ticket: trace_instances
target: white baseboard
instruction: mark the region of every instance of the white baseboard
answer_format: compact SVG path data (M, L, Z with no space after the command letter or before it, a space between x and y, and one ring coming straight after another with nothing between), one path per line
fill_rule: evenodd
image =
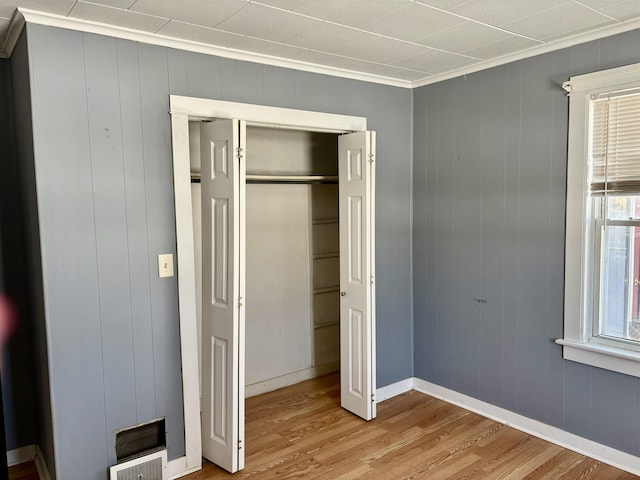
M321 376L325 374L339 370L339 362L333 362L331 363L317 366L301 370L270 379L245 386L245 397L248 398L275 390L281 388L296 384L300 382Z
M455 391L417 378L413 378L413 388L418 391L474 412L534 436L602 462L640 476L640 458L635 456L546 424Z
M34 460L36 456L36 445L28 445L12 450L6 452L7 459L7 463L9 467L13 466L30 461Z
M40 450L39 446L35 446L35 458L34 460L38 474L40 480L51 480L50 473L49 475L48 469L41 450Z
M200 463L194 467L190 468L187 468L187 457L183 456L176 459L171 460L167 462L167 475L170 480L173 480L197 471L201 470L202 464Z
M7 458L7 463L9 467L30 461L34 461L40 480L50 480L50 476L42 453L40 449L37 445L28 445L23 447L6 452Z
M409 391L413 389L414 382L414 378L408 378L397 382L380 388L376 390L376 404L401 394Z

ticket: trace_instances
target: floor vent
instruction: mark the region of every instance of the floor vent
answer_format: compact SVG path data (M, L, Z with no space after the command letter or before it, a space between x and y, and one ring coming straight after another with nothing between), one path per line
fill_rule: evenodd
M146 455L115 465L110 468L110 480L167 480L167 454L165 449Z

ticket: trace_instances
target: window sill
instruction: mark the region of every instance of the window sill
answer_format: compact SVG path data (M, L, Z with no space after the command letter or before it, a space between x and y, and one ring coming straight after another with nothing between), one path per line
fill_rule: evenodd
M627 349L600 344L593 342L586 343L565 339L557 339L555 342L563 346L563 358L569 360L637 377L640 377L640 353Z

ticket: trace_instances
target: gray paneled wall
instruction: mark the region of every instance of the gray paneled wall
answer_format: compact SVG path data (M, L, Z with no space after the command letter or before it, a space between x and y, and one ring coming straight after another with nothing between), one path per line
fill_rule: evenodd
M7 449L11 450L36 443L38 436L37 430L38 418L35 414L37 401L36 397L33 338L33 313L28 291L27 271L24 267L26 259L25 238L22 210L18 207L21 203L21 195L19 187L19 165L15 145L15 135L12 100L14 96L11 84L11 65L9 60L0 60L0 223L2 234L0 245L0 276L4 277L4 285L0 287L0 292L5 291L16 308L18 321L17 327L2 352L2 387L4 407Z
M167 418L169 458L184 455L183 421L176 279L157 279L157 254L175 252L175 227L170 143L169 94L176 94L363 116L368 117L370 128L378 131L377 185L377 282L378 386L384 386L412 375L411 340L411 157L411 94L409 90L242 62L30 24L28 30L37 193L50 367L57 477L66 480L104 479L106 467L114 462L114 429L162 416Z
M640 31L635 31L416 89L414 93L414 356L416 376L635 455L640 455L640 379L562 360L561 347L553 342L563 334L564 237L566 181L568 100L560 85L570 76L640 61Z
M42 285L42 271L40 267L40 244L37 211L37 201L35 193L35 180L30 83L26 34L23 32L10 59L13 101L14 135L20 187L20 204L15 206L23 220L25 239L20 239L26 252L26 258L21 267L25 272L27 283L27 296L29 303L28 319L34 331L32 355L36 369L32 380L35 382L37 410L30 412L31 417L36 416L38 427L38 434L35 442L40 448L51 473L55 479L52 423L48 369L48 357L46 343L46 326L44 316L44 295ZM20 232L12 229L12 233L20 237ZM20 402L30 403L28 399L21 398ZM16 249L14 255L20 255Z

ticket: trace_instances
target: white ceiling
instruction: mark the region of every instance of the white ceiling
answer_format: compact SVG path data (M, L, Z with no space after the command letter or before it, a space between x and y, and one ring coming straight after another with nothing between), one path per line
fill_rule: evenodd
M321 70L354 77L361 75L382 83L418 85L503 62L520 55L524 56L611 33L640 27L640 0L90 0L0 0L0 47L17 7L49 14L46 18L66 22L74 28L91 30L96 23L114 26L131 35L132 31L144 34L145 41L156 39L165 45L168 38L184 40L192 47L215 47L218 52L235 58L251 58L245 54L258 54L262 63L282 64L279 59L286 59L289 66Z

